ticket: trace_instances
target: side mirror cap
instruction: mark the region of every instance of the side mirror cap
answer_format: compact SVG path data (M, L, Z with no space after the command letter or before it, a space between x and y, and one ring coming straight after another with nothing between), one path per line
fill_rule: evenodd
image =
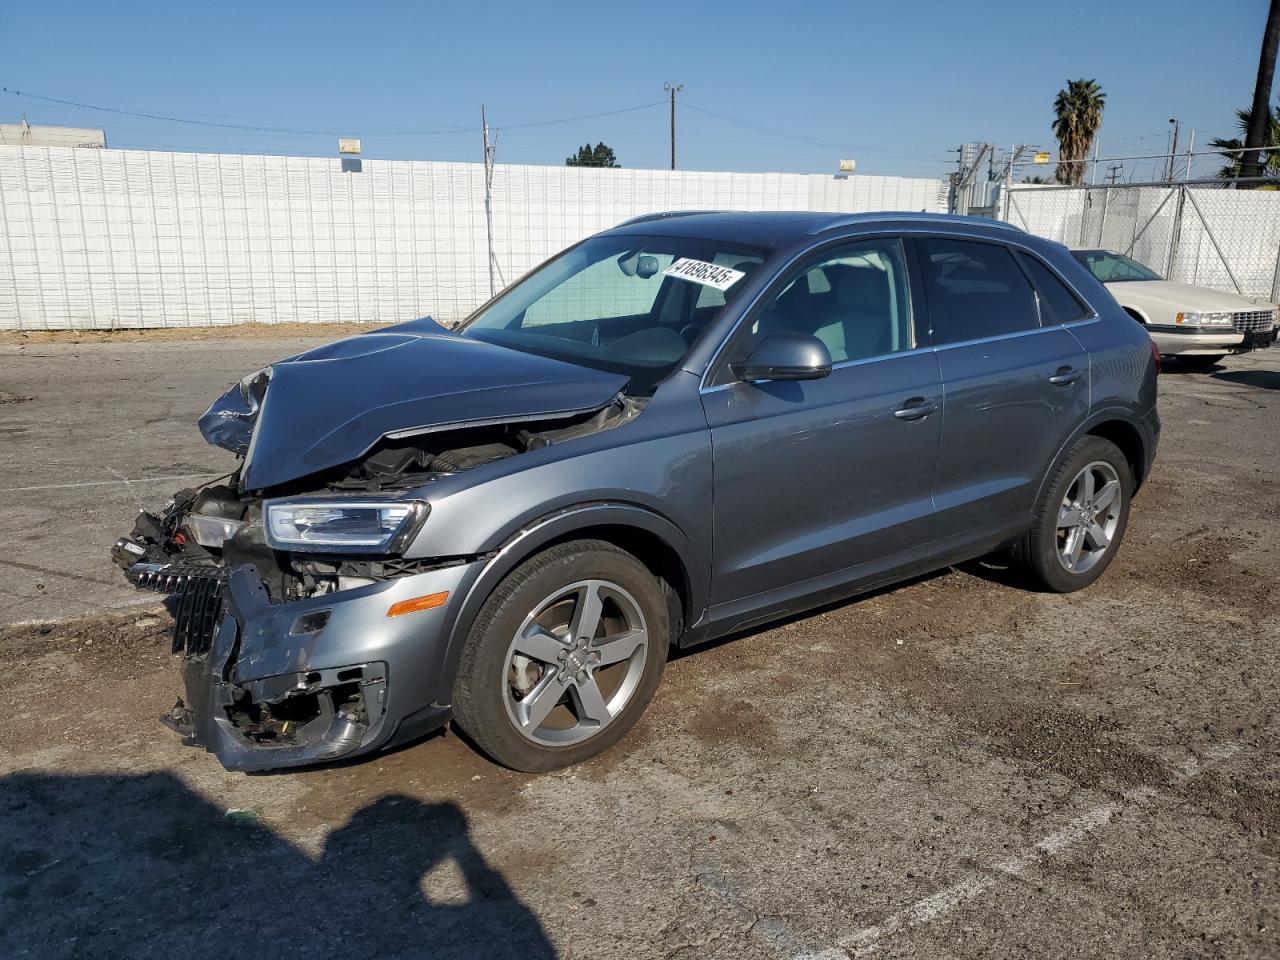
M830 374L832 367L831 355L825 344L815 336L794 332L780 332L767 336L756 345L747 359L731 364L731 370L740 381L799 381L820 379Z

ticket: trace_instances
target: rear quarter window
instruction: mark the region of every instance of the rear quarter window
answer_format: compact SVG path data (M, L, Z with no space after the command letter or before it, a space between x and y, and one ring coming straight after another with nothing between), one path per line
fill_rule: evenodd
M1048 267L1036 257L1019 251L1017 256L1031 278L1037 295L1041 323L1045 326L1069 323L1091 315L1093 311Z

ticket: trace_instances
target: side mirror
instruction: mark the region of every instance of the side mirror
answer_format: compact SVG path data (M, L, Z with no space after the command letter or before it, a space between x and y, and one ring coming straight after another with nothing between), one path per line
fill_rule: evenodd
M831 355L825 344L815 336L794 332L780 332L767 336L756 345L747 359L731 364L731 371L742 381L798 381L820 379L830 374L832 367Z

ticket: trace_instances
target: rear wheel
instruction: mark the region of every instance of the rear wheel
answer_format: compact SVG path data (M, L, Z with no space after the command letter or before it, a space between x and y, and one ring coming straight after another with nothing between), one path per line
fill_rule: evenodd
M464 647L455 684L453 708L457 723L481 749L498 762L521 771L542 772L576 764L611 747L635 724L657 687L670 643L668 604L659 582L635 557L604 541L578 541L559 545L523 563L499 585L480 612Z
M1037 511L1033 526L1014 553L1040 585L1055 592L1070 592L1087 586L1100 577L1114 557L1126 529L1131 493L1134 487L1132 471L1123 453L1112 442L1096 436L1086 436L1074 443L1057 468Z

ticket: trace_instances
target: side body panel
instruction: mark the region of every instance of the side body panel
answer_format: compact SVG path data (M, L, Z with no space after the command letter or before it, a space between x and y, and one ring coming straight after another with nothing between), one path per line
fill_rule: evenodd
M933 534L933 507L930 494L940 426L937 413L912 421L894 415L910 401L939 406L942 398L936 356L924 349L841 366L823 379L805 382L737 383L704 391L702 399L711 428L715 460L715 554L711 603L728 604L845 571L850 580L926 557Z
M937 348L945 393L942 437L933 496L937 511L939 552L948 552L970 541L1001 540L1030 521L1039 485L1062 440L1087 418L1089 410L1089 356L1069 329L1054 327L980 342L955 344ZM1069 382L1052 383L1050 379L1074 376Z

